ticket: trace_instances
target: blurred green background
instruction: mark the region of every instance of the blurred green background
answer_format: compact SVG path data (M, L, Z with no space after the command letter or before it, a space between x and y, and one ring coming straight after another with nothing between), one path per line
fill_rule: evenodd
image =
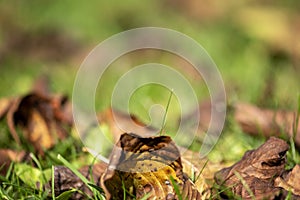
M179 31L193 38L203 46L215 62L219 69L225 84L228 102L243 101L250 102L260 106L274 108L295 109L297 105L297 95L300 90L300 41L298 37L300 33L300 2L295 0L277 1L265 1L249 0L245 1L231 0L227 1L217 0L206 1L192 0L163 0L141 1L136 0L126 1L103 1L91 0L86 2L75 0L56 1L44 0L21 1L15 0L7 1L1 0L0 5L0 97L24 94L29 91L35 79L44 74L48 75L54 92L65 93L71 96L76 73L82 61L95 46L105 39L119 32L138 27L149 26L165 27ZM134 52L121 58L112 64L99 84L96 102L97 110L101 111L110 106L110 96L115 83L122 74L132 67L149 62L159 62L173 67L182 72L191 82L195 89L200 101L209 97L205 84L200 77L196 75L189 64L167 53L146 50L142 52ZM166 105L169 95L168 91L157 86L146 87L136 92L132 98L130 106L131 112L137 115L145 121L149 120L148 115L148 109L155 103ZM178 117L178 108L177 101L171 101L170 109L166 126L172 129L173 123Z

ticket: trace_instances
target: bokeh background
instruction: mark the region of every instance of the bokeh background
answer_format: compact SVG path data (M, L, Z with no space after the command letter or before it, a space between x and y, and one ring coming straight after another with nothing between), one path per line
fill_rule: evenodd
M60 93L67 93L71 98L74 79L82 61L95 46L105 39L119 32L138 27L149 26L165 27L179 31L193 38L203 46L217 65L223 78L229 104L239 101L248 102L261 106L270 108L295 109L297 105L297 95L299 94L300 76L300 2L295 0L281 1L277 0L269 1L248 0L244 1L232 0L225 1L219 0L204 1L194 0L163 0L141 1L137 0L127 1L102 1L92 0L84 2L77 0L54 1L46 0L19 1L15 0L7 1L1 0L0 8L0 97L24 94L29 91L35 80L42 75L47 75L50 80L52 91ZM112 64L99 84L96 100L96 107L98 111L104 110L110 106L110 96L115 83L121 75L129 69L137 65L149 62L157 62L171 66L178 70L190 80L199 98L199 103L209 97L206 87L200 76L195 73L190 65L185 61L167 53L146 50L141 52L134 52L122 57ZM165 105L169 96L169 92L157 86L146 86L137 91L131 98L130 111L145 121L149 121L148 110L152 105L157 103ZM166 127L172 129L173 123L178 117L178 105L175 100L171 104ZM242 148L237 152L243 152Z

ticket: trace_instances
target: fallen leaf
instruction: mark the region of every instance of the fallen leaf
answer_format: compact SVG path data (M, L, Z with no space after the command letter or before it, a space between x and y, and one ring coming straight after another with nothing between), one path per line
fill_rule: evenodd
M54 189L55 195L56 197L64 193L73 190L71 189L76 189L76 191L73 191L69 199L81 199L85 197L86 196L82 194L87 194L91 196L93 195L91 191L87 185L68 168L63 166L55 166L54 169ZM93 179L93 181L92 181L95 185L100 186L100 180L102 175L107 167L107 163L98 163L91 166L86 166L82 167L79 171L85 177L89 180ZM50 190L51 188L51 184L52 180L51 179L46 187L46 189ZM78 191L82 191L82 193L78 192Z
M160 199L176 199L178 198L171 181L170 177L172 177L181 190L183 199L189 199L193 197L196 199L200 199L200 193L195 188L194 184L183 174L179 150L177 148L174 142L167 136L163 136L143 138L137 135L124 133L121 137L113 151L109 165L106 172L103 176L102 180L102 184L108 199L120 199L124 198L124 190L129 192L128 196L130 199L130 194L141 200L146 194L149 199L157 198Z
M272 136L279 136L283 133L288 135L289 137L293 136L293 124L295 120L295 113L290 111L277 110L263 109L250 104L242 103L237 103L235 106L234 118L241 127L244 132L249 133L255 135L263 135L267 137ZM298 147L300 147L300 122L298 125L297 132L295 138L295 142Z
M185 150L185 151L182 156L181 154L181 159L183 167L183 172L191 178L192 177L193 177L195 185L197 189L202 196L202 199L209 199L211 196L211 188L213 187L214 183L214 175L215 173L228 165L227 163L215 163L211 161L206 158L200 158L200 156L199 152L194 152L190 150Z
M300 177L300 165L296 165L293 169L285 174L281 177L276 178L275 183L276 186L279 187L284 188L282 189L286 190L286 193L290 192L294 195L293 199L300 199L300 181L299 183Z
M43 154L43 149L48 149L52 147L56 143L57 139L62 139L66 137L68 133L65 128L71 125L72 121L68 117L70 113L65 114L64 107L67 103L66 97L46 96L36 93L29 93L29 94L19 98L15 98L12 103L8 111L7 115L7 119L10 132L17 143L21 145L21 141L18 134L17 130L20 129L23 133L24 138L28 141L34 146L35 150L42 154Z
M16 151L8 149L0 149L0 174L2 175L6 175L8 169L12 161L13 162L19 162L23 160L27 157L27 154L23 151Z
M286 153L289 148L288 144L284 141L275 137L271 137L262 145L255 150L247 151L244 155L241 160L230 167L222 169L215 174L215 180L217 184L228 189L227 190L235 196L239 196L244 199L273 199L280 194L280 188L276 187L274 183L275 179L283 174L285 169L284 169L286 162Z
M1 99L0 100L0 119L2 119L4 117L8 110L12 102L12 99L7 98L3 98Z
M296 165L288 175L287 174L286 181L287 183L292 186L293 190L293 194L295 194L299 196L300 196L300 181L299 183L300 177L300 165Z

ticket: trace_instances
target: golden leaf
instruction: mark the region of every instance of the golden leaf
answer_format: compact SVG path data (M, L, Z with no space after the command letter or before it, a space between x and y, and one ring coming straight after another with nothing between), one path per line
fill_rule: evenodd
M108 169L103 177L103 185L106 189L107 197L113 199L120 199L124 198L124 190L128 193L126 197L134 196L136 199L140 199L147 195L149 199L176 199L178 198L172 183L171 176L180 190L184 199L200 199L200 194L194 187L193 183L183 174L180 153L175 144L170 137L166 136L143 138L137 135L124 133L121 137L116 147L113 151Z

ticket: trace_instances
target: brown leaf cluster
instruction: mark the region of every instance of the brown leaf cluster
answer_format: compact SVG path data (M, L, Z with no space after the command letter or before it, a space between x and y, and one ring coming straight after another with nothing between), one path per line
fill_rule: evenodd
M285 199L288 192L291 191L294 199L300 199L299 192L299 165L296 165L292 171L285 171L286 157L286 153L289 148L288 144L284 141L274 137L272 137L255 150L247 151L244 155L241 160L230 167L224 168L216 173L215 176L216 183L223 187L220 197L225 199L235 197L240 197L243 199L276 199L281 198Z
M296 118L297 112L280 109L273 110L259 107L248 103L238 102L233 105L233 115L236 122L241 128L244 132L252 135L259 136L263 136L268 138L272 136L283 137L288 138L293 137L296 145L300 150L300 123L296 125ZM212 107L211 102L206 100L202 102L199 106L200 114L200 120L198 130L198 137L201 138L203 134L207 131L210 123L211 117L211 111ZM183 122L187 122L196 115L192 113L183 117Z
M41 80L36 83L33 91L23 96L12 98L5 98L0 100L0 118L6 117L8 127L10 132L16 143L20 145L23 142L27 142L33 146L35 151L42 155L44 154L44 150L52 148L56 143L58 139L63 139L68 135L68 131L72 125L72 118L71 105L69 102L67 97L63 95L51 95L46 88L46 83L41 83L47 80Z
M183 171L180 154L174 142L167 136L162 136L143 138L134 134L129 134L125 133L121 137L116 147L112 152L109 164L101 163L95 164L92 169L92 174L95 184L103 188L107 199L124 199L124 189L127 194L127 199L140 199L149 194L148 199L178 199L178 194L175 192L173 184L176 184L180 190L180 194L183 199L204 199L194 184ZM67 168L63 167L55 167L55 194L58 195L65 191L75 188L85 192L87 194L92 194L86 185ZM80 171L86 178L90 179L87 172L90 167L83 167ZM79 193L75 193L71 199L76 199L84 197Z
M207 199L213 196L211 189L215 180L218 184L231 188L232 194L240 196L245 199L250 198L254 195L257 199L270 198L277 196L286 196L290 190L296 199L300 193L298 182L300 166L296 165L291 171L285 171L284 166L286 161L285 156L288 146L285 142L272 136L280 136L286 133L289 137L293 136L293 127L296 131L295 139L296 145L300 146L300 126L295 127L295 112L288 111L264 109L248 104L237 103L235 107L234 114L235 119L244 132L256 135L261 134L271 138L258 149L246 152L242 160L228 168L221 169L223 165L206 162L193 152L187 151L182 156L178 148L169 136L151 136L159 130L145 126L139 119L134 116L110 109L98 115L99 122L108 125L117 144L111 153L109 164L101 163L84 167L79 170L87 179L93 179L96 185L103 188L108 199L124 199L124 189L128 200L132 197L140 199L147 195L149 199L159 198L164 199L180 199L175 189L179 187L180 195L185 199ZM73 124L71 106L66 96L51 94L45 79L41 78L34 86L32 92L18 97L0 99L0 118L6 118L9 131L16 143L28 142L38 154L43 155L45 151L53 147L60 140L66 138ZM89 187L68 168L57 165L54 169L55 175L54 184L54 192L56 196L73 188L83 191L83 193L77 192L73 194L72 199L86 198L84 194L93 195ZM5 174L11 161L22 162L28 158L28 154L23 151L17 151L9 149L0 149L1 174ZM200 106L201 115L200 122L200 134L206 131L211 118L211 106L208 101ZM188 121L192 114L183 119ZM199 177L193 181L189 177ZM137 134L128 134L123 132L133 132ZM217 170L221 170L214 176L213 176Z

